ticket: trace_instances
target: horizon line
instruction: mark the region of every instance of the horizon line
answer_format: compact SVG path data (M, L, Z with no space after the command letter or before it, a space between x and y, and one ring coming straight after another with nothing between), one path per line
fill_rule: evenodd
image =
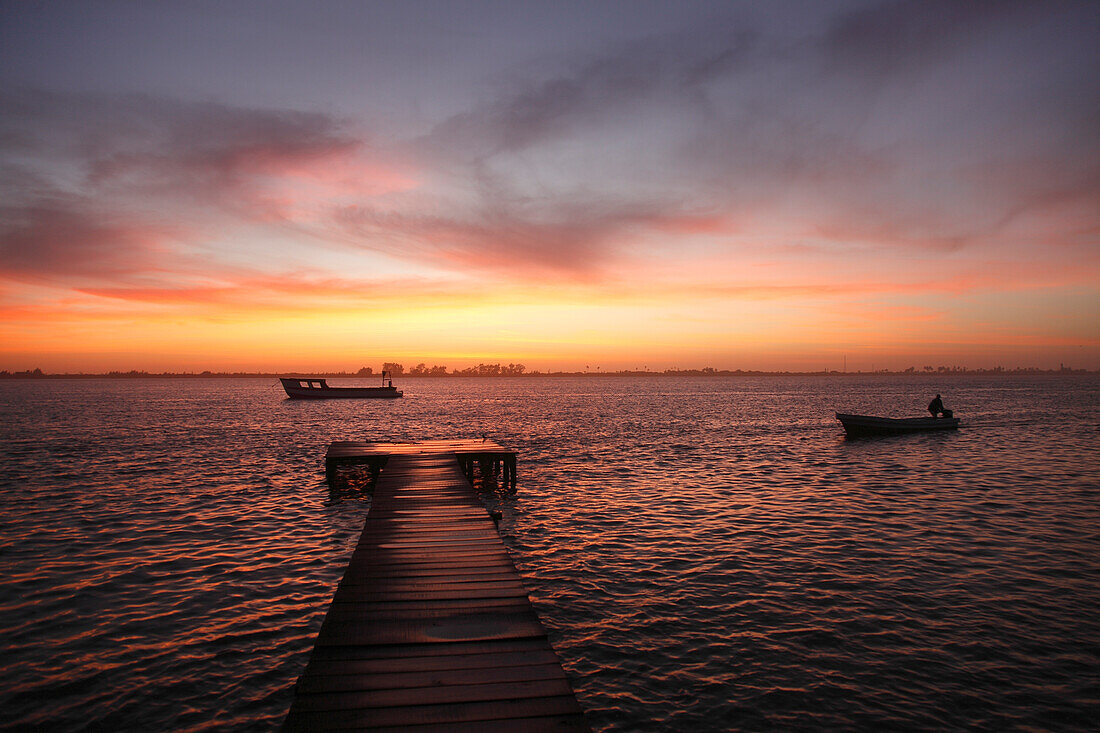
M1002 367L984 368L944 367L917 369L911 366L903 370L886 369L845 371L828 369L807 371L791 370L761 370L700 368L694 369L637 370L625 369L621 370L547 371L540 370L504 372L479 372L476 367L446 372L422 373L399 371L391 376L420 379L475 378L651 376L830 376L849 375L944 376L1032 374L1079 375L1100 374L1100 369L1094 370L1061 366L1057 368L1019 367L1008 368ZM0 370L0 379L128 378L253 378L306 377L376 379L381 377L383 371L288 371L272 372L250 371L211 371L152 372L145 370L112 370L104 372L46 372L38 368L32 370L11 371L6 369Z

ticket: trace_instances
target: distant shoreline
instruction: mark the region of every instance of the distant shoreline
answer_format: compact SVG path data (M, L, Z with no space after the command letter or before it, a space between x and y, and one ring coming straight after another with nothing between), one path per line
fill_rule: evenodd
M424 374L394 374L392 378L441 379L466 378L487 379L548 378L663 377L785 377L932 376L950 377L961 376L1032 376L1047 375L1058 376L1099 375L1100 370L1063 368L1057 369L1019 368L968 369L953 368L940 370L864 371L773 371L701 369L697 370L638 371L632 370L613 371L549 372L533 371L520 374L489 374L453 373L428 375ZM250 372L167 372L157 373L141 371L93 373L47 373L39 370L13 372L0 370L0 379L199 379L300 377L380 380L381 374L366 374L351 372L288 372L272 373Z

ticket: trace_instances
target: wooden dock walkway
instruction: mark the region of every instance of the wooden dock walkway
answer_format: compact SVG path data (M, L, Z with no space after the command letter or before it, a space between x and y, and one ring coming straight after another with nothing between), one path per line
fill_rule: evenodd
M322 626L307 668L296 685L295 699L284 724L284 731L343 730L479 731L588 731L583 713L488 512L479 501L460 464L463 445L438 445L426 444L364 444L371 455L386 453L365 527ZM334 444L337 456L349 457L353 444ZM478 442L466 448L499 448ZM507 463L504 449L499 450L500 460Z

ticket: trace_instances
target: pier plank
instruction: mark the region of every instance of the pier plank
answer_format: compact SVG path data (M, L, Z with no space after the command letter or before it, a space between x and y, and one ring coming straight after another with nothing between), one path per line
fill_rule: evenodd
M528 605L524 599L515 598L511 599L481 599L460 601L424 602L397 604L341 603L332 605L328 617L334 620L346 621L350 620L391 621L412 617L419 618L446 618L461 614L482 613L515 613L525 611Z
M506 558L493 554L475 555L463 554L457 557L448 557L449 562L440 562L438 555L433 557L424 553L418 553L411 555L406 554L398 556L388 555L384 557L359 558L354 565L349 564L349 571L355 574L348 577L349 582L368 574L379 575L423 571L428 573L453 571L458 572L468 571L472 572L495 573L507 568Z
M456 669L423 669L407 672L390 671L373 674L358 672L325 675L313 674L299 684L298 691L304 693L341 692L377 690L412 689L424 687L455 686L560 679L566 679L559 661L555 660L550 663L536 665L532 664L503 667L467 667Z
M537 680L514 682L406 688L397 689L310 693L297 696L295 703L302 711L331 711L351 709L362 710L380 710L392 713L403 708L408 710L404 717L412 719L421 714L416 709L435 705L458 704L482 702L499 702L512 703L520 699L552 698L573 694L567 681L563 678L556 680Z
M378 472L370 514L320 630L308 664L295 689L295 699L284 723L284 730L540 731L545 730L582 731L589 730L571 687L492 520L468 482L476 461L484 468L495 462L504 481L514 481L515 453L487 441L430 441L416 444L333 442L325 459L330 483L338 467L363 463Z
M441 655L425 657L395 657L371 659L340 660L322 659L315 660L310 666L311 675L320 677L330 675L360 674L373 675L429 671L457 671L470 669L491 668L501 669L513 666L522 666L534 664L550 664L560 666L560 661L555 652L548 649L516 652L499 651L490 653Z
M466 730L487 730L487 721L513 721L553 716L568 717L579 727L572 730L588 730L574 695L570 693L552 697L519 698L446 704L430 704L389 708L349 708L326 710L291 710L285 725L287 731L346 730L369 730L383 728L407 730L416 725L436 725L441 730L456 730L459 724L477 724ZM521 725L513 730L528 730Z
M518 581L510 579L506 581L496 581L477 583L454 584L438 583L433 584L397 583L388 584L364 582L347 583L339 586L334 597L344 601L358 600L362 602L389 600L397 600L405 593L404 600L435 600L450 599L457 600L520 597L527 597L526 588Z
M552 650L546 638L531 638L494 641L490 642L456 642L429 644L399 645L384 647L335 647L315 648L310 661L319 661L380 659L491 654Z
M318 645L346 644L357 645L373 645L467 641L538 637L545 633L533 611L525 614L505 613L464 613L447 617L421 617L387 620L365 618L346 620L347 616L325 619L316 641Z
M375 727L367 729L375 733L567 733L587 731L588 727L582 722L578 722L574 716L549 716L545 717L518 718L506 720L486 720L464 723L449 723L441 725L432 724L395 727Z

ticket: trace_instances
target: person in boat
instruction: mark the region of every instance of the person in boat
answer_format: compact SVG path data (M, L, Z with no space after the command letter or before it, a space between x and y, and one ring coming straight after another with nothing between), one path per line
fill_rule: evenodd
M940 394L937 394L928 406L928 409L934 418L936 418L945 413L945 409Z

